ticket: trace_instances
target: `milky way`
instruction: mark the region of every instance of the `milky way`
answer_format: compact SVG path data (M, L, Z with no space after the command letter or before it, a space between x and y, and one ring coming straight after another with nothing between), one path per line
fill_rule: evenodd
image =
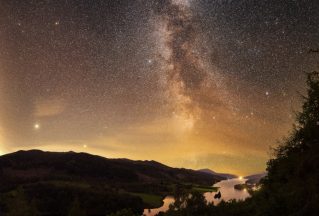
M195 19L193 12L190 7L191 3L188 1L166 1L165 4L155 10L156 17L154 22L155 28L160 30L155 31L159 46L160 59L163 66L162 73L164 73L170 101L174 106L173 116L180 119L186 129L191 129L197 121L201 119L203 98L204 96L212 104L221 103L221 95L218 95L219 91L216 87L217 80L213 76L214 71L209 71L205 66L205 59L201 56L200 47L202 43L201 30L198 24L199 21ZM210 92L218 93L212 99Z
M165 6L158 11L159 15L158 21L159 25L159 28L163 28L162 32L159 32L159 36L164 38L163 41L165 50L161 51L161 55L165 61L163 62L164 66L164 70L167 74L167 83L169 91L169 95L175 104L175 115L185 120L185 124L189 127L193 126L194 122L198 117L198 107L196 103L196 95L200 90L207 75L201 66L198 57L194 55L195 46L197 35L193 18L189 6L181 3L168 2Z
M172 166L195 168L210 168L215 170L243 174L262 171L268 158L269 147L275 145L288 131L294 119L294 112L300 108L301 100L297 92L304 93L305 72L316 70L318 66L318 55L307 51L319 47L319 4L315 1L263 1L151 0L98 0L94 1L78 0L32 0L28 1L12 0L0 0L0 154L17 150L36 148L53 151L84 151L109 157L127 157L133 159L153 159Z

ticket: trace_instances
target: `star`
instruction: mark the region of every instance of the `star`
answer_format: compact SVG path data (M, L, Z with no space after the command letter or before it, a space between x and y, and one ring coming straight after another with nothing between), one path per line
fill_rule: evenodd
M240 156L243 148L247 154L255 151L254 144L258 144L258 155L265 155L269 145L284 136L294 118L290 108L300 107L300 100L295 92L305 92L304 71L318 70L317 57L306 55L310 48L317 49L318 38L314 31L318 26L319 14L313 12L317 5L315 0L295 5L299 10L290 10L291 4L286 1L263 2L255 1L221 1L217 4L211 1L178 0L156 1L135 1L127 0L109 2L78 0L65 3L44 1L40 4L20 4L16 1L8 1L6 13L0 13L1 26L0 51L1 66L0 71L0 101L8 101L0 109L0 144L4 143L2 137L6 138L8 143L19 143L23 139L29 149L35 147L30 143L40 143L43 147L55 142L53 149L60 149L71 140L78 140L70 148L99 151L107 154L114 150L114 157L121 156L137 143L141 143L138 149L126 156L142 159L156 155L159 160L167 162L165 158L183 158L192 151L199 161L206 161L206 155L224 151L228 147L233 147L233 156ZM256 171L250 163L244 161L239 168L241 172ZM169 143L185 148L167 151ZM192 167L210 165L204 164L186 164ZM7 149L17 149L17 146L7 144ZM151 154L143 155L144 148L148 149ZM165 134L164 138L158 139L159 134ZM153 146L160 146L160 150L154 150Z
M40 125L41 124L37 123L35 124L34 125L34 129L36 130L40 129Z

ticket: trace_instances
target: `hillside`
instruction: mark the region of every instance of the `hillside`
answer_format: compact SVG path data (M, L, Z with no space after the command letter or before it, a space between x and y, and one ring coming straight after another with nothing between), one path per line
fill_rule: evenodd
M21 198L27 207L31 201L36 203L36 209L41 209L41 213L56 214L66 214L67 212L75 202L80 202L82 207L90 214L99 214L103 215L125 208L132 208L136 213L140 213L144 207L152 207L152 203L148 203L143 199L147 195L157 195L159 200L164 196L173 193L174 189L177 185L202 185L209 186L224 178L188 169L171 168L155 161L136 161L125 159L109 159L85 153L65 152L66 153L49 152L45 152L38 150L32 150L28 151L21 151L1 156L0 161L0 213L15 209L15 205L21 206ZM60 206L59 212L52 206Z
M245 182L251 184L256 184L260 182L260 180L266 176L268 174L265 172L261 173L251 175L243 177L248 180Z
M9 178L15 182L21 182L42 179L62 179L71 177L74 179L78 178L101 179L110 183L132 183L136 182L151 183L157 183L161 181L166 181L174 183L183 182L210 185L217 181L224 179L216 175L211 175L188 169L171 168L155 161L136 161L125 159L109 159L84 153L65 152L67 153L45 152L38 150L31 150L29 151L20 151L2 156L0 158L0 162L1 176Z
M237 178L238 176L233 174L223 173L218 173L209 169L199 169L201 170L197 170L200 172L209 174L214 176L218 176L222 178L229 179L233 178Z

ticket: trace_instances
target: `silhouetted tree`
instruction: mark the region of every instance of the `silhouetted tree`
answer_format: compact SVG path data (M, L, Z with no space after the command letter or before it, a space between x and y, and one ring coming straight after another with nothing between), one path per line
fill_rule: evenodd
M182 198L178 200L167 213L160 213L160 215L173 216L186 215L199 215L203 216L207 215L218 216L242 216L246 215L265 216L278 216L282 215L289 216L319 216L319 116L319 72L313 72L308 74L307 79L307 95L303 97L304 101L302 109L296 116L296 121L290 134L278 147L274 149L274 158L267 163L267 168L268 174L262 181L262 186L260 191L254 192L252 197L242 201L221 202L218 206L206 205L202 198L198 195L186 196L182 193Z
M297 118L293 130L290 135L274 152L275 157L268 162L267 170L268 174L263 183L263 191L260 196L268 200L264 200L265 205L264 209L260 209L261 214L265 213L268 215L319 215L319 209L317 203L319 203L319 72L313 72L308 74L307 81L307 95L303 97L304 101L301 112L297 114Z

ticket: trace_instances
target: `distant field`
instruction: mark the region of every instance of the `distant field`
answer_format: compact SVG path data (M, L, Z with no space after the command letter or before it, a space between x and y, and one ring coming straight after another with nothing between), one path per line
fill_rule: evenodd
M129 194L140 197L143 201L144 203L148 205L148 207L155 208L157 208L163 205L163 197L159 195L150 194L146 193L136 193L130 192ZM216 192L218 189L218 187L211 187L207 186L193 185L191 189L192 192L198 192L202 193L209 192Z
M198 186L193 186L192 189L192 191L195 191L203 193L208 192L216 192L218 189L218 187L214 187Z
M58 187L66 186L78 188L89 188L91 187L88 183L84 182L67 181L55 180L53 181L42 181L38 183L48 184L52 184Z
M163 204L163 197L162 197L158 195L142 193L134 193L130 192L130 194L136 196L140 197L143 201L144 203L149 205L149 207L156 208L161 207Z

